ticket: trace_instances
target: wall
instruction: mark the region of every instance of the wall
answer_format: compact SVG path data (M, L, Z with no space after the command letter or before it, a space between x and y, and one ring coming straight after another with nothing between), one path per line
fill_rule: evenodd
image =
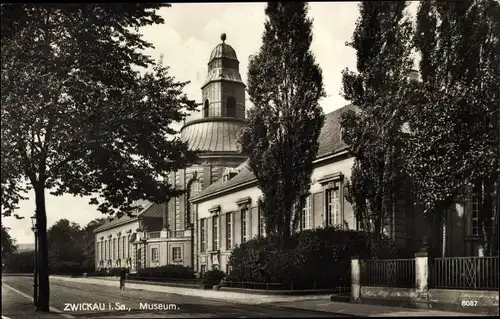
M262 193L258 187L254 186L227 193L223 195L197 203L197 224L195 237L197 257L196 269L200 271L203 264L208 271L212 268L214 256L217 256L219 268L226 272L228 263L232 248L241 244L241 216L240 207L237 203L238 199L247 198L251 199L248 206L248 240L259 235L259 212L257 208L257 202ZM326 176L338 173L344 176L344 182L350 175L353 159L345 156L332 160L323 162L315 167L311 177L311 210L312 228L324 227L326 205L324 200L325 186L319 181ZM342 219L348 223L349 228L356 229L356 219L353 213L352 207L345 199L341 191L342 196L340 202ZM207 226L206 247L205 251L200 252L201 220L207 218L206 228ZM227 214L232 215L232 247L227 247L226 224ZM213 215L218 217L218 250L213 249L213 233L212 229ZM209 210L218 205L221 209L215 214ZM342 190L345 183L341 183Z
M114 248L113 243L113 239L117 239L122 237L126 235L128 241L128 236L131 236L139 227L139 220L135 220L125 224L117 226L111 229L105 230L101 232L95 233L96 245L95 257L96 265L96 269L107 268L107 259L104 256L101 257L99 249L99 243L104 242L111 240L111 251L112 267L115 267L117 262L118 258L114 258L113 251ZM128 243L129 250L125 250L125 255L120 254L120 258L123 259L132 258L132 245ZM104 266L100 266L99 262L102 260L104 262ZM120 250L123 243L120 239L120 248L119 252L123 252ZM103 255L105 250L103 244L102 249ZM120 265L125 266L124 263Z
M174 238L164 239L161 238L157 239L152 239L148 240L147 247L148 250L146 267L155 267L162 266L170 264L179 264L187 267L191 267L191 242L189 238ZM173 260L173 248L175 247L181 249L181 259ZM158 248L158 261L154 262L152 259L152 252L153 248Z

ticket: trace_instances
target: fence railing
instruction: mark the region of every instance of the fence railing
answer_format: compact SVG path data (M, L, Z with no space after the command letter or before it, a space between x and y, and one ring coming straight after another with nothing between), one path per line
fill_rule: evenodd
M144 276L140 276L133 274L132 274L128 276L129 280L147 281L152 282L167 283L186 284L197 285L201 284L202 280L200 279L190 279L174 278L154 277Z
M169 231L169 238L184 238L185 236L185 231Z
M287 285L279 283L269 283L249 282L245 282L225 281L221 281L222 287L235 288L253 289L270 290L293 290L293 285Z
M161 232L159 231L155 231L153 232L148 232L147 234L147 238L150 239L157 239L161 238Z
M415 288L415 259L391 259L389 260L366 260L361 263L361 285L366 286L395 287L410 288Z
M499 277L499 263L498 265L499 256L493 257L458 257L436 258L430 264L431 268L429 272L430 274L430 283L431 287L441 289L459 289L482 290L499 290L499 285L498 281Z

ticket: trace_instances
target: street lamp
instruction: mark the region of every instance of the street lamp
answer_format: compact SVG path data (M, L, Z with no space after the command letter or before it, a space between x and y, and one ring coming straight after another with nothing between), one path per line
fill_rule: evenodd
M38 229L37 228L36 215L35 215L31 217L32 225L32 230L34 233L35 238L34 267L34 282L33 286L34 286L33 296L34 302L33 300L34 306L37 306L38 294L38 244L37 233Z

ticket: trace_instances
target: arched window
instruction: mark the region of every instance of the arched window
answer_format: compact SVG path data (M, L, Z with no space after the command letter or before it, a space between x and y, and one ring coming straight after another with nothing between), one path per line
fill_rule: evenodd
M192 198L196 196L202 191L202 187L201 183L197 180L196 180L191 183L190 188L189 197ZM194 211L195 209L194 204L190 203L189 205L190 205L189 219L190 223L194 223L195 222L194 217Z
M205 118L209 117L209 101L210 100L206 99L204 105L204 116Z
M233 97L231 96L227 98L226 105L226 116L231 117L235 117L236 109L236 99Z

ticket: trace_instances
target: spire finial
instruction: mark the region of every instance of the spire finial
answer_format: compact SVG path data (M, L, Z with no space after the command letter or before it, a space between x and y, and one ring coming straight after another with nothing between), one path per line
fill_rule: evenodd
M224 43L226 39L226 34L224 33L222 33L220 39L221 37L222 42Z

